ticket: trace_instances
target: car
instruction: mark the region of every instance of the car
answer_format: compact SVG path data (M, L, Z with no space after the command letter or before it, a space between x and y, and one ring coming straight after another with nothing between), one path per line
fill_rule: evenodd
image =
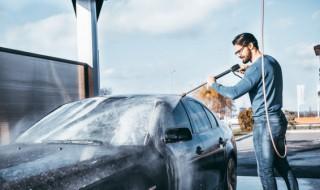
M0 189L35 189L84 189L89 190L104 189L109 190L140 189L182 190L193 189L236 189L237 149L231 129L223 124L206 106L192 97L177 95L114 95L110 96L89 98L65 104L54 110L23 133L12 144L0 146Z

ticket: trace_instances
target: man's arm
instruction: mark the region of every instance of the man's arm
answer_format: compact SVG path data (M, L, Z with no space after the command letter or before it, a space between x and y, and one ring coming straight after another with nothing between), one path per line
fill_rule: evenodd
M240 97L249 91L257 84L261 77L259 76L261 75L260 72L258 72L256 67L254 67L246 72L243 78L234 86L227 87L217 83L216 84L214 79L212 82L211 87L217 91L220 94L226 97L233 99L233 100L238 98Z

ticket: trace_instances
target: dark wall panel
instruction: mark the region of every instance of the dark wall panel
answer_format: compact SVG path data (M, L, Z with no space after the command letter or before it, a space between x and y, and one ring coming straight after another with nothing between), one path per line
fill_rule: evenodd
M4 144L14 140L16 136L27 129L31 125L45 115L51 111L64 103L84 98L90 96L90 87L85 85L90 84L90 75L91 69L85 64L67 60L12 50L4 48L0 48L0 128L0 143Z

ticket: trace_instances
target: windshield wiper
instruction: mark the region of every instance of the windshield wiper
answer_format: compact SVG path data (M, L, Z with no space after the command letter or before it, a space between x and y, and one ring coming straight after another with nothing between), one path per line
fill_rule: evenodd
M84 144L89 145L87 144L92 145L103 145L104 143L102 141L98 140L81 139L80 139L69 139L65 140L49 140L45 141L45 143L52 144Z

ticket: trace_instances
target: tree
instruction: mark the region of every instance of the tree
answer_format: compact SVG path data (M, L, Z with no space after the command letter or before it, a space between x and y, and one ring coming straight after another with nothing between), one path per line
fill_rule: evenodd
M296 116L296 113L291 111L285 110L284 113L288 122L289 126L293 128L294 129L296 129L296 126L297 122L295 120Z
M233 101L230 99L223 96L218 93L213 89L212 88L208 89L204 86L205 87L201 87L195 94L195 97L204 103L208 108L214 112L219 114L221 118L225 116L226 115L231 116L231 114L233 106Z
M253 123L252 110L251 108L248 108L241 110L238 116L238 119L241 131L252 131L253 129Z

